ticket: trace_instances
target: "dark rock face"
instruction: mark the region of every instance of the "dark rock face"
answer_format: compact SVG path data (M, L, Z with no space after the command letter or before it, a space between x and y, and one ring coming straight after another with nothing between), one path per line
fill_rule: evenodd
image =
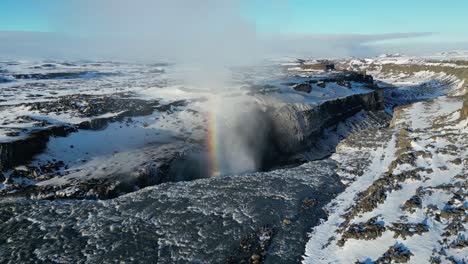
M332 75L332 77L321 79L321 81L326 82L354 82L368 84L373 84L374 82L373 78L371 75L367 75L363 73L351 71L347 72L334 75Z
M325 67L326 70L335 70L335 64L327 64Z
M55 126L48 129L42 130L38 130L31 132L29 136L26 138L15 141L10 142L0 143L0 170L4 170L27 162L35 155L42 152L46 147L49 137L54 136L65 136L72 132L76 131L76 128L67 126Z
M251 150L252 156L260 171L264 171L293 164L299 164L311 159L304 159L302 155L305 151L316 152L314 145L327 140L323 134L326 129L333 127L362 111L366 111L376 115L375 119L379 119L382 124L388 122L388 117L383 111L383 93L379 89L367 93L357 94L342 98L323 102L317 105L288 103L283 104L249 105L249 115L244 117L239 126L235 126L228 128L242 137ZM330 145L330 149L321 154L313 155L322 158L330 154L334 147ZM365 114L359 122L370 118ZM223 149L222 143L219 148ZM336 144L327 142L326 144Z
M313 64L307 63L309 64L305 64L305 61L303 60L298 59L297 62L300 64L299 67L306 70L312 70L327 71L331 71L335 70L335 65L332 61L326 60L320 60Z
M356 114L362 110L371 111L383 110L384 105L383 92L377 90L369 93L353 95L343 98L327 101L315 107L304 109L293 105L289 106L285 106L277 109L272 109L269 113L272 124L272 130L273 136L276 140L275 144L282 153L287 154L297 153L309 147L311 143L317 140L325 128L336 124Z
M107 175L99 177L84 177L78 180L70 179L60 185L39 185L31 186L25 190L17 193L17 196L25 194L36 199L45 199L49 200L62 199L87 199L91 200L98 199L112 199L118 197L127 193L136 191L146 187L171 182L189 181L208 177L210 173L197 173L192 166L203 166L203 163L191 163L186 161L187 158L185 153L189 148L191 153L199 153L195 148L183 143L172 143L156 147L149 147L145 149L141 149L141 153L149 153L139 166L135 166L135 171L129 172L117 172L111 171ZM45 164L38 167L32 167L26 166L29 171L21 171L21 177L40 181L49 179L55 176L60 177L68 177L65 175L58 176L61 168L68 168L62 161L56 161Z
M297 84L292 87L294 90L302 92L309 93L312 91L312 88L310 84L304 83L300 83L302 84Z
M414 209L422 208L422 200L420 196L416 195L413 195L409 200L405 202L402 209L406 211L413 212L416 210Z
M461 111L460 118L462 120L468 118L468 94L467 92L464 96L463 102L463 106Z
M98 74L96 73L85 71L80 71L78 72L57 72L45 73L19 74L15 74L11 75L16 79L25 79L29 80L34 79L42 80L43 79L64 79L79 78L88 74ZM104 75L101 73L99 73L99 75Z

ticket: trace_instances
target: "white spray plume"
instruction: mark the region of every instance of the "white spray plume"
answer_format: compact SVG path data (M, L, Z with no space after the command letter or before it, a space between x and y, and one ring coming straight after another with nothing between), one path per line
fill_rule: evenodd
M93 41L88 42L90 49L105 50L110 58L150 61L167 60L177 63L178 76L188 84L210 89L215 94L230 88L231 78L230 68L251 65L259 61L264 56L260 55L261 47L255 31L255 26L250 24L243 15L241 2L233 0L211 0L195 1L173 0L140 0L131 2L124 0L107 0L95 1L85 0L66 6L64 14L73 14L61 18L62 25L88 37ZM216 95L214 104L207 104L212 115L218 115L217 140L221 139L216 155L223 174L228 174L255 170L259 164L254 151L245 139L251 140L250 128L254 122L251 117L249 124L245 123L245 116L254 114L239 110L238 102L224 99L222 95Z

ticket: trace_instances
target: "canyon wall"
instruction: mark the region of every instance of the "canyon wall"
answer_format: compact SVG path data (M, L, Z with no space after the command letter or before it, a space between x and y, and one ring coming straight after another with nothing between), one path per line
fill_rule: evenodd
M271 134L272 141L277 151L282 155L291 155L308 149L315 142L323 139L325 129L337 125L341 122L355 115L361 111L379 111L384 109L384 99L382 90L374 90L367 93L356 94L323 102L319 104L286 104L280 107L272 109L268 112L270 116L272 125Z

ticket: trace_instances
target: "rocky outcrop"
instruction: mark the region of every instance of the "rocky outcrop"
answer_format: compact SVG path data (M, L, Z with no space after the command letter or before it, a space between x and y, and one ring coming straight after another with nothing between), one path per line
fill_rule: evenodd
M359 264L370 263L382 264L393 263L407 263L413 255L409 249L404 245L400 243L396 243L396 244L388 248L388 250L380 257L377 260L373 261L370 259L365 260L364 262L358 261L354 262Z
M401 238L405 239L414 235L421 235L424 233L429 231L429 227L426 224L422 223L393 223L388 229L394 232L394 238L403 237Z
M468 93L466 93L463 98L463 106L461 110L460 117L461 120L466 119L468 118Z
M383 93L379 90L374 90L367 93L357 94L324 102L317 105L303 104L287 104L281 107L276 108L272 108L268 111L272 124L272 133L275 140L275 144L280 152L284 155L290 155L307 149L311 143L316 142L324 130L326 128L337 124L356 114L362 110L369 111L374 111L383 110L384 104Z
M353 224L343 233L342 238L337 244L340 246L344 246L345 242L349 239L366 240L372 240L376 239L381 236L386 229L383 223L378 221L377 217L373 217L366 222L362 223Z
M375 261L376 264L385 263L407 263L413 255L411 252L405 245L396 243L394 246L392 246L379 258Z
M129 98L131 95L127 93L116 93L118 94L99 96L82 94L59 97L59 99L54 101L36 102L24 104L24 106L29 108L31 110L35 110L45 114L54 113L59 114L65 112L73 112L76 116L85 117L94 117L105 114L112 113L120 113L118 117L134 116L149 115L158 107L166 107L160 111L165 111L173 105L180 106L182 101L177 101L171 104L161 106L158 100L146 100Z
M33 80L54 79L64 79L79 78L93 75L100 76L106 75L110 75L112 74L107 74L94 72L86 71L78 71L76 72L59 72L43 73L17 74L13 74L12 77L16 78L14 79L25 80L23 79L29 80Z
M90 121L85 121L78 124L50 125L47 121L37 120L35 121L42 121L43 125L38 125L37 129L31 131L26 137L16 140L4 142L0 142L0 171L12 168L12 167L25 164L31 160L33 156L38 154L44 151L48 142L50 137L65 136L80 129L87 130L100 130L106 128L109 123L116 122L122 122L131 117L148 115L152 114L155 110L162 112L172 112L176 107L183 106L188 102L184 100L176 101L166 104L161 104L157 101L147 101L136 99L119 98L115 96L109 96L97 97L89 95L74 95L63 97L56 101L46 102L37 102L23 105L32 109L45 113L53 112L59 114L65 111L73 111L82 117L90 117ZM92 117L100 115L110 112L119 112L116 116L97 118ZM79 105L82 102L86 102L86 106ZM30 119L27 115L22 119Z
M23 139L18 140L9 142L0 143L0 171L25 163L31 159L35 155L42 152L46 147L48 141L51 136L65 136L72 132L76 131L76 128L68 126L54 126L47 129L41 130L32 131L28 137Z
M309 93L312 91L312 88L310 84L302 83L300 84L296 84L291 87L294 89L294 90L302 92Z

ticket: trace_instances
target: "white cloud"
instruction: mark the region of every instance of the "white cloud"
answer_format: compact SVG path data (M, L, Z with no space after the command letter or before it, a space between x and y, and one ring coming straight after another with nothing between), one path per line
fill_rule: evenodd
M367 45L384 40L424 37L431 33L406 33L367 35L354 34L340 35L319 35L315 34L305 35L261 35L255 31L255 25L250 24L244 16L240 2L235 0L209 0L197 1L175 0L137 0L133 1L121 0L82 0L78 1L63 1L56 9L56 13L50 15L50 27L59 33L0 32L0 58L99 59L145 61L155 61L167 59L183 64L194 64L207 68L209 72L232 66L251 64L265 57L288 56L329 57L373 55L381 50L381 46Z
M337 35L314 34L304 35L271 35L251 37L248 43L239 44L238 40L230 43L230 36L223 40L223 36L198 35L193 37L181 36L184 40L176 40L174 36L163 41L143 35L129 39L125 36L87 37L71 36L61 33L22 32L0 31L0 58L75 59L95 59L145 61L172 60L188 63L212 64L225 63L229 66L251 62L253 58L260 59L267 57L284 56L325 57L368 56L386 52L397 52L420 53L466 47L466 43L434 43L428 44L422 43L400 44L380 42L386 40L399 40L407 38L415 38L428 35L430 33L417 33L366 35L355 34ZM184 31L177 34L185 35ZM241 34L235 37L243 37Z

